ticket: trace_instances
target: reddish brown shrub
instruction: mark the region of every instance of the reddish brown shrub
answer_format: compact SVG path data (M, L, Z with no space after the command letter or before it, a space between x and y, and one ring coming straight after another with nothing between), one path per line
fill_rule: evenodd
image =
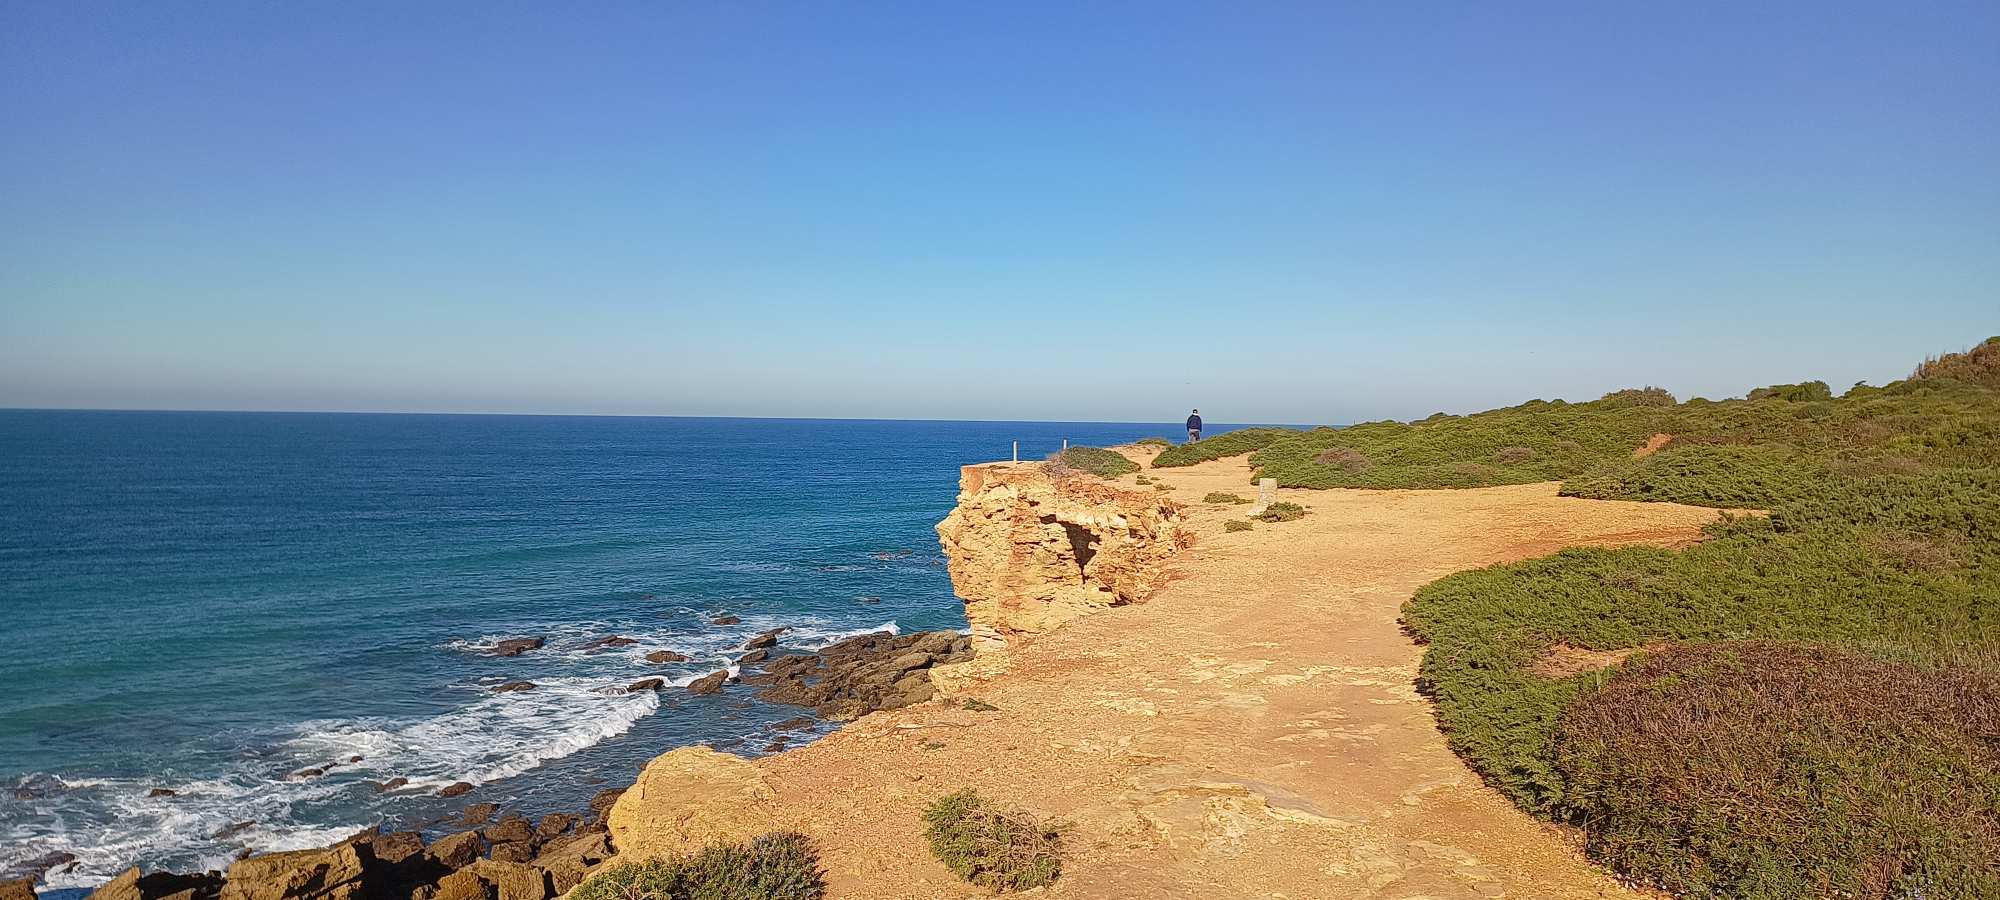
M1584 828L1592 855L1621 871L1687 896L1906 898L2000 896L2000 675L1984 665L1921 666L1833 648L1770 642L1735 642L1669 649L1637 658L1571 705L1559 722L1554 759L1569 788L1561 812Z

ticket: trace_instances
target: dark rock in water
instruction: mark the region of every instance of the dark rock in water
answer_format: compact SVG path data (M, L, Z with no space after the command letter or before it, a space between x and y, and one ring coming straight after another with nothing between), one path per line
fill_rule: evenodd
M711 619L711 624L721 626L727 626L740 624L742 620L738 617L733 615L722 615Z
M818 656L787 656L770 663L757 698L769 701L811 707L823 719L848 720L878 709L894 709L931 699L935 692L927 670L932 666L971 658L970 638L955 632L939 631L897 636L884 631L848 639L824 648Z
M547 841L561 835L577 825L581 820L579 816L566 813L550 813L542 818L537 824L535 830L536 837L540 840Z
M211 839L225 839L236 835L255 827L257 823L253 820L233 823L219 829L211 835Z
M882 603L882 598L878 596L863 596L856 598L857 602L873 605Z
M696 680L688 685L686 689L690 694L703 695L717 693L730 675L726 670L720 670Z
M162 788L154 788L149 790L146 796L150 798L169 797L177 796L178 792L172 789Z
M769 753L773 753L782 752L787 749L785 742L781 741L773 741L764 748L764 752Z
M772 730L783 731L791 731L811 729L818 723L812 717L798 716L775 724Z
M359 900L366 892L364 851L351 844L342 844L327 849L292 851L255 855L230 865L221 892L221 900Z
M406 786L409 782L407 778L398 776L383 782L371 782L374 786L378 793L385 793Z
M463 811L461 817L461 823L470 826L482 825L488 822L497 811L497 804L489 802L470 804Z
M349 757L346 761L349 764L355 764L363 761L364 757L360 755L354 755Z
M602 790L594 795L588 804L591 812L590 825L601 825L607 822L610 810L624 792L623 788Z
M426 855L445 869L459 869L471 864L482 852L484 845L482 836L477 831L464 831L438 839L427 848Z
M756 649L748 652L739 657L737 661L740 664L754 664L763 662L771 656L770 651L766 649Z
M57 777L43 773L34 773L23 777L17 782L12 790L13 798L23 800L45 799L65 793L68 789L67 784Z
M628 646L639 642L635 639L615 635L611 635L589 641L579 646L579 650L591 651L613 647Z
M526 681L511 681L493 687L492 691L498 693L520 692L533 690L537 687L534 683Z
M666 650L661 650L648 653L645 658L647 662L657 664L688 661L690 657L674 651Z
M631 693L646 691L658 691L666 685L664 679L655 677L643 679L634 682L626 686L626 692Z
M472 784L460 780L437 791L436 796L446 798L460 796L474 789Z
M518 638L501 640L489 651L489 655L504 657L514 657L530 651L541 649L545 644L545 639L537 637L535 638Z
M74 854L66 852L50 852L15 865L5 873L9 875L26 875L32 883L49 871L62 866L75 863L77 858Z
M225 888L220 875L212 872L198 875L179 875L163 872L144 874L134 866L92 892L89 897L99 900L158 900L172 896L179 900L212 900Z
M0 881L0 900L36 900L37 896L34 887L38 878L31 876L12 880Z
M509 814L493 825L485 829L482 834L490 842L496 844L512 842L528 842L534 838L534 825L518 814Z
M778 637L790 629L784 627L780 627L763 632L753 637L743 645L742 649L749 650L765 649L773 647L777 644Z
M292 780L299 780L309 778L318 777L325 774L325 770L321 768L305 768L292 773L287 777Z

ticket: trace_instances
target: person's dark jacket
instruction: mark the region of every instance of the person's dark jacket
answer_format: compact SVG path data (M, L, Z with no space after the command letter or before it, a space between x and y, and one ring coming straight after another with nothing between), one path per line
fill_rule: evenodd
M1191 415L1187 420L1187 429L1190 431L1199 431L1202 427L1202 418L1198 415Z

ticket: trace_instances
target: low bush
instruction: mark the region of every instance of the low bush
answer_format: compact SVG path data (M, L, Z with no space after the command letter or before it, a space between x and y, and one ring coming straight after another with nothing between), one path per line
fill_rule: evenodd
M1833 396L1829 385L1823 381L1810 381L1801 383L1773 385L1752 390L1746 395L1746 399L1752 401L1771 399L1793 402L1806 402L1830 400Z
M1173 490L1175 488L1172 484L1165 482L1154 482L1152 485L1156 491L1164 492Z
M1172 447L1171 441L1166 438L1156 436L1143 438L1135 442L1138 446L1147 446Z
M1252 428L1229 432L1210 438L1170 447L1153 460L1153 467L1180 467L1251 452L1267 446L1282 437L1298 433L1292 429L1268 428Z
M1954 665L1922 666L1835 648L1765 642L1731 642L1648 653L1625 665L1563 713L1555 737L1555 766L1568 786L1564 815L1584 827L1590 854L1620 871L1687 896L1901 898L2000 897L2000 674Z
M1232 493L1222 492L1211 492L1205 495L1203 502L1211 504L1247 504L1254 501Z
M1371 465L1369 459L1359 451L1346 447L1331 447L1316 455L1312 460L1319 465L1339 468L1354 472L1366 471Z
M1663 388L1647 386L1642 388L1623 389L1605 394L1598 402L1614 406L1637 406L1670 407L1676 405L1676 400L1672 394Z
M1229 520L1225 522L1225 532L1239 532L1252 530L1254 526L1249 521L1235 520Z
M999 892L1045 886L1059 877L1062 864L1062 829L1022 812L996 810L969 788L940 798L925 811L926 835L932 853L958 876L971 883Z
M825 887L815 847L807 837L793 832L775 832L758 837L746 844L715 844L696 853L635 863L615 864L584 881L568 895L569 900L817 900L825 895Z
M1913 380L1938 379L1954 379L1993 388L2000 388L2000 336L1993 336L1965 353L1950 353L1923 361L1911 376Z
M1139 466L1124 456L1113 451L1095 447L1073 446L1050 457L1050 463L1053 470L1064 470L1087 473L1106 479L1113 479L1139 470Z
M1449 744L1494 786L1531 811L1560 818L1571 801L1551 752L1555 723L1569 702L1596 685L1592 675L1552 680L1533 673L1533 663L1554 644L1609 651L1658 643L1761 639L1824 643L1889 650L1919 658L1946 658L2000 648L2000 470L1965 470L1830 484L1823 493L1778 506L1769 517L1729 518L1710 527L1707 540L1682 552L1648 547L1569 549L1549 557L1452 575L1423 587L1404 607L1405 626L1426 646L1418 687L1430 696ZM1883 548L1883 535L1919 538L1949 552L1949 565Z
M1502 447L1494 453L1494 460L1501 464L1511 465L1528 462L1537 458L1537 453L1531 448L1519 446Z
M1286 501L1279 501L1273 503L1260 513L1250 518L1266 522L1280 522L1296 520L1303 517L1306 513L1306 509L1298 504Z

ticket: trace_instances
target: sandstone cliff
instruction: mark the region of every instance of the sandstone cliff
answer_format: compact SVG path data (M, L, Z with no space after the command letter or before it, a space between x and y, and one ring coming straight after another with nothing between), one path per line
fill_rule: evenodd
M1167 581L1166 559L1192 543L1192 532L1185 528L1179 504L1154 492L1139 492L1087 476L1053 477L1036 463L997 463L962 467L956 508L937 526L955 593L964 601L976 648L984 650L1050 631L1071 620L1106 607L1144 601Z

